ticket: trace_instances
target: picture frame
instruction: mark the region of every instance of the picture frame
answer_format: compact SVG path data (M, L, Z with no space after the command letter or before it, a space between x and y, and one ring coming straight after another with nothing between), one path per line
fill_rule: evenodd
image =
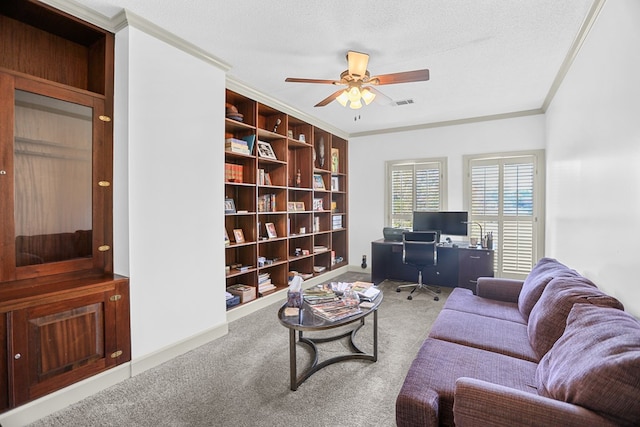
M224 209L225 207L225 214L229 214L236 213L236 209L234 200L231 198L225 198Z
M291 212L292 211L296 211L296 202L288 202L287 205L287 210Z
M318 174L314 174L313 177L313 189L318 190L324 190L326 189L324 183L322 176L323 175Z
M267 233L268 238L277 238L277 232L274 223L266 223L265 225Z
M337 176L332 176L331 179L331 191L339 191L339 177Z
M300 201L299 202L295 202L295 211L305 211L305 206L304 202Z
M244 235L242 229L235 229L233 230L234 238L236 243L244 243L245 241Z
M224 234L224 240L225 246L229 246L231 242L227 231L225 227Z
M322 211L324 210L323 203L323 199L321 198L314 198L313 201L313 210L316 211Z
M270 143L263 141L258 140L257 143L257 148L259 157L264 158L275 160L277 160L277 158L273 149Z
M272 182L269 172L265 172L264 177L264 185L271 186L273 185Z

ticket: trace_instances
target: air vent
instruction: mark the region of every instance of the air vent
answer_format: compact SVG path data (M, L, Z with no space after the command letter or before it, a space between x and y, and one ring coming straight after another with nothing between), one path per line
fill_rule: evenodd
M405 105L409 105L414 103L414 100L412 99L407 99L403 100L395 101L395 105L400 106Z

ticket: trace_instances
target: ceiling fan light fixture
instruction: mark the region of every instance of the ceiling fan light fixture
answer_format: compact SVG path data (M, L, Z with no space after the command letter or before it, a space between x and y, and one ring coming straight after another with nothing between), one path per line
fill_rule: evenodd
M349 98L346 90L345 90L335 99L344 107L346 107L347 103L349 100Z
M364 101L366 105L368 105L373 101L376 96L376 94L371 91L367 88L364 88L361 92L361 96Z
M348 91L348 98L352 103L360 100L361 96L360 89L356 86L352 86Z
M359 99L355 101L351 101L350 105L349 105L351 109L358 109L362 107L362 104Z

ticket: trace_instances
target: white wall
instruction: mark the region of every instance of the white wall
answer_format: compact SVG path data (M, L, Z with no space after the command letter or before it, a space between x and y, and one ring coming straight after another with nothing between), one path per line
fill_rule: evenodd
M447 157L448 181L448 210L463 210L463 155L498 152L540 149L544 147L544 115L535 115L522 117L432 128L353 138L349 139L349 259L352 266L360 266L362 255L366 255L370 267L370 242L382 238L382 230L385 224L385 162L389 160L441 157Z
M640 318L640 297L638 247L640 239L640 4L637 0L617 0L606 2L593 28L547 112L547 219L546 252L571 266L593 280L598 286L621 300L629 312Z
M224 135L224 105L225 75L223 70L173 47L132 26L117 33L116 66L116 114L115 158L115 203L116 271L130 277L131 305L132 360L143 357L226 323L226 308L224 300L224 249L221 239L224 221L222 201L224 192L223 151L219 143ZM126 245L129 251L118 252L118 248Z

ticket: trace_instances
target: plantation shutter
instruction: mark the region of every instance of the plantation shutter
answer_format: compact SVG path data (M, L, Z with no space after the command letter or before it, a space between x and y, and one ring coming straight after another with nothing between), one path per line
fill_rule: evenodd
M501 277L516 277L528 274L534 264L535 244L534 233L535 217L534 212L535 156L530 156L477 160L471 160L470 167L470 222L479 224L482 228L483 234L492 233L496 276ZM472 224L470 237L480 237L480 227L476 224Z
M391 227L412 228L413 210L436 211L441 210L442 202L442 168L440 162L432 162L393 164L389 166L390 198L390 223Z
M506 273L528 273L533 265L533 199L534 167L533 163L508 163L503 165L504 181L504 186L502 195L503 199L502 262L502 270Z

